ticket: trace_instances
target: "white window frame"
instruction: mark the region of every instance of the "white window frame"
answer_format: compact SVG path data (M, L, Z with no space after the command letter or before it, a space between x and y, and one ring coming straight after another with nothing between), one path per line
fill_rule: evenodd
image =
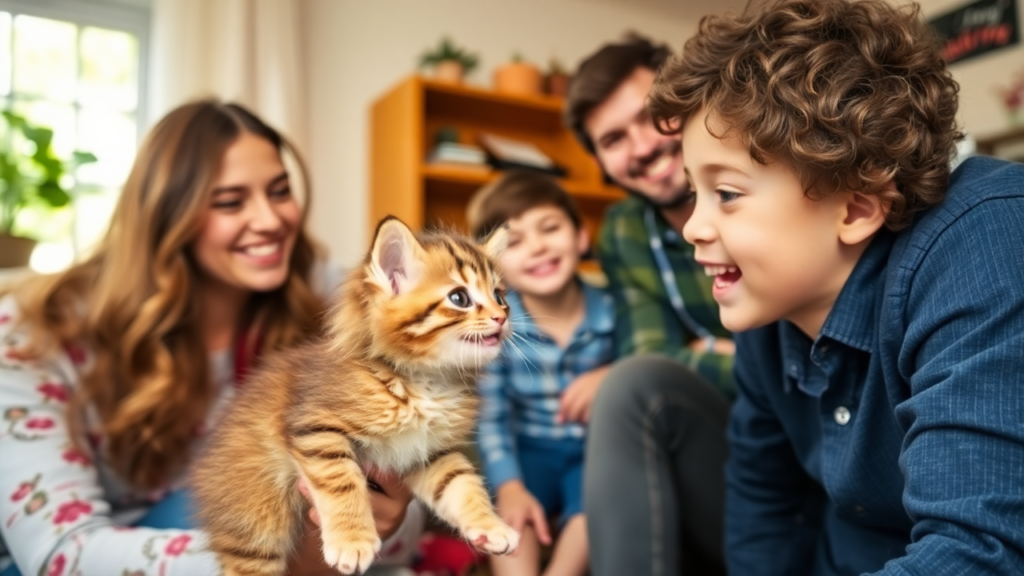
M141 142L144 135L144 126L147 122L148 88L148 69L150 49L150 13L148 0L121 0L117 3L94 0L0 0L0 11L10 12L12 16L25 15L66 21L81 26L92 26L127 32L136 36L138 40L138 99L136 109L137 141Z

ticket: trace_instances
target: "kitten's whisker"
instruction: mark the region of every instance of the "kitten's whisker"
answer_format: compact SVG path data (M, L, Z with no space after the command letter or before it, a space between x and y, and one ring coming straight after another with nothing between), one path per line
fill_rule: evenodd
M529 313L525 313L524 316L526 318L535 319L539 318L546 319L558 319L558 316L548 315L540 315Z
M528 365L528 369L531 371L536 370L538 374L540 374L540 370L510 338L508 341L515 351L515 352L519 354Z
M515 335L518 336L524 343L528 345L535 351L540 352L540 350L535 343L532 342L524 336L522 335L517 335L519 334Z

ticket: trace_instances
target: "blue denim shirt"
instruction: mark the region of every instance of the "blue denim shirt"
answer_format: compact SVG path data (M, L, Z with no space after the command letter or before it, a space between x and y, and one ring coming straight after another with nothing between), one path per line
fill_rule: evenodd
M814 341L786 320L737 335L736 381L738 394L729 428L730 454L727 466L727 560L731 575L1000 575L1024 573L1024 166L987 158L968 159L952 176L946 200L899 234L880 232L861 257Z

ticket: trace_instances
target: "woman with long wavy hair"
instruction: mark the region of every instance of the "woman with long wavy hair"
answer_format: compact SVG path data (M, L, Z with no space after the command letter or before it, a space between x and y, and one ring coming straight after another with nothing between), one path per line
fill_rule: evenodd
M162 119L143 142L104 239L90 257L62 273L27 279L0 294L0 525L0 575L22 574L209 574L219 570L212 555L203 551L201 532L168 528L163 497L179 487L198 443L256 357L294 344L312 332L324 303L312 286L317 250L304 228L310 200L294 196L283 158L292 157L305 176L299 156L280 134L239 105L200 101L181 106ZM399 525L407 497L379 507L378 528L385 532Z

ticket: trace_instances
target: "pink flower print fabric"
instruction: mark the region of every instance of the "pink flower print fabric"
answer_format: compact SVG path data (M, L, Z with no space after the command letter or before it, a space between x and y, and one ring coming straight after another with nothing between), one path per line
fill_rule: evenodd
M46 576L63 576L67 560L64 554L58 554L51 563Z
M171 556L178 556L185 552L189 544L192 540L192 537L188 534L182 534L171 539L165 547L164 554Z
M102 443L100 437L72 439L67 420L68 403L79 384L77 379L90 362L88 350L76 345L66 346L52 357L33 358L20 351L28 336L20 331L16 304L10 296L0 297L0 541L0 557L9 554L22 574L36 576L196 576L221 574L215 558L205 547L205 537L198 531L166 530L120 527L146 507L145 493L127 487L98 456ZM112 509L130 511L124 516L112 516Z
M38 474L30 481L21 482L15 492L11 496L10 498L12 502L19 502L31 493L42 477Z
M56 524L72 523L78 520L82 515L87 514L92 511L92 504L78 500L73 501L64 503L59 506L57 511L53 518L53 523Z
M66 462L83 466L90 466L92 462L88 455L76 447L71 447L64 450L62 454L62 459Z
M51 430L55 425L55 420L48 417L31 417L25 423L25 427L30 430Z
M64 384L53 382L45 382L37 386L37 389L44 398L44 402L52 402L63 403L67 402L69 394L68 388Z

